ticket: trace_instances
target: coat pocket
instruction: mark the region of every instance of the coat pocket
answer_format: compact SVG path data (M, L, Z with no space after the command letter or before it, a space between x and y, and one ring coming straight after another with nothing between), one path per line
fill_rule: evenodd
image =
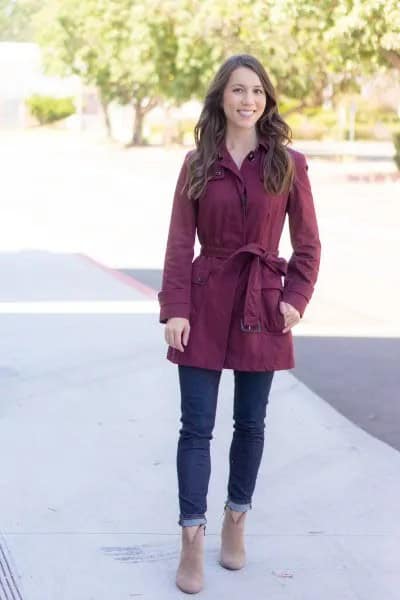
M195 316L197 314L204 299L206 291L206 284L209 278L211 271L211 262L210 258L200 254L192 263L191 280L191 308L190 312L191 316Z
M285 326L284 316L280 311L279 304L282 299L283 291L283 285L280 276L267 276L262 283L261 296L262 294L262 303L261 324L263 329L268 333L281 334Z
M211 268L211 263L210 258L203 255L198 255L195 259L192 264L191 276L191 280L192 284L199 285L204 285L207 281L210 274Z

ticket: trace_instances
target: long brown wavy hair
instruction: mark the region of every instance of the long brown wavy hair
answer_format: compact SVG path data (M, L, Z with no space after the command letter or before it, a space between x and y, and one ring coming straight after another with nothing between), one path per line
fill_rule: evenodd
M254 56L246 54L232 55L221 65L208 88L201 113L194 130L194 135L196 148L190 153L188 173L183 188L187 187L188 197L193 201L200 198L207 184L209 169L217 158L219 144L224 140L226 132L226 117L222 107L224 90L233 71L239 67L246 67L254 71L258 76L266 94L266 104L264 112L256 124L257 132L268 140L268 148L263 165L264 173L264 187L267 192L277 195L288 191L292 184L294 176L293 161L286 147L292 140L292 133L289 126L280 115L278 111L275 89L263 66Z

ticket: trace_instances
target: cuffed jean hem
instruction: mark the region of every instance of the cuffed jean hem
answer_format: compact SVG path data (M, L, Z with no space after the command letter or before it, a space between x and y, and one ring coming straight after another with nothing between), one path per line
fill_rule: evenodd
M205 516L199 515L198 516L194 515L195 516L188 517L184 517L180 516L178 521L178 525L180 525L184 527L187 526L192 526L206 524L207 520Z
M252 508L252 506L251 502L249 503L242 504L236 503L231 500L228 498L225 503L224 508L224 510L227 506L230 508L235 511L241 512L245 512Z

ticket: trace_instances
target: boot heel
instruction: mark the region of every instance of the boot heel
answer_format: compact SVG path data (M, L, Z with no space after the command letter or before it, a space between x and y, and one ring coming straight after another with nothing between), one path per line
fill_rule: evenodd
M204 548L205 526L204 524L198 526L194 533L186 531L188 527L182 527L182 544L180 560L176 575L176 585L182 591L188 593L197 593L202 590L204 583L204 568L203 564L204 556ZM203 533L201 530L203 527Z
M220 565L229 570L239 570L245 565L246 559L244 540L244 523L246 516L246 512L242 513L236 520L233 517L230 509L229 508L225 510L224 519L222 527L221 538Z

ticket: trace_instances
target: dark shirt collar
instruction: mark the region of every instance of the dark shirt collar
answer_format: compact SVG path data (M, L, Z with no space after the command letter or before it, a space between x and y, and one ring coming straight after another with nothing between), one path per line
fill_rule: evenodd
M226 146L225 139L223 139L218 146L217 151L218 149L217 159L220 160L224 160L229 159L229 153ZM258 144L255 150L256 153L260 146L262 146L267 152L269 145L266 136L258 134Z

